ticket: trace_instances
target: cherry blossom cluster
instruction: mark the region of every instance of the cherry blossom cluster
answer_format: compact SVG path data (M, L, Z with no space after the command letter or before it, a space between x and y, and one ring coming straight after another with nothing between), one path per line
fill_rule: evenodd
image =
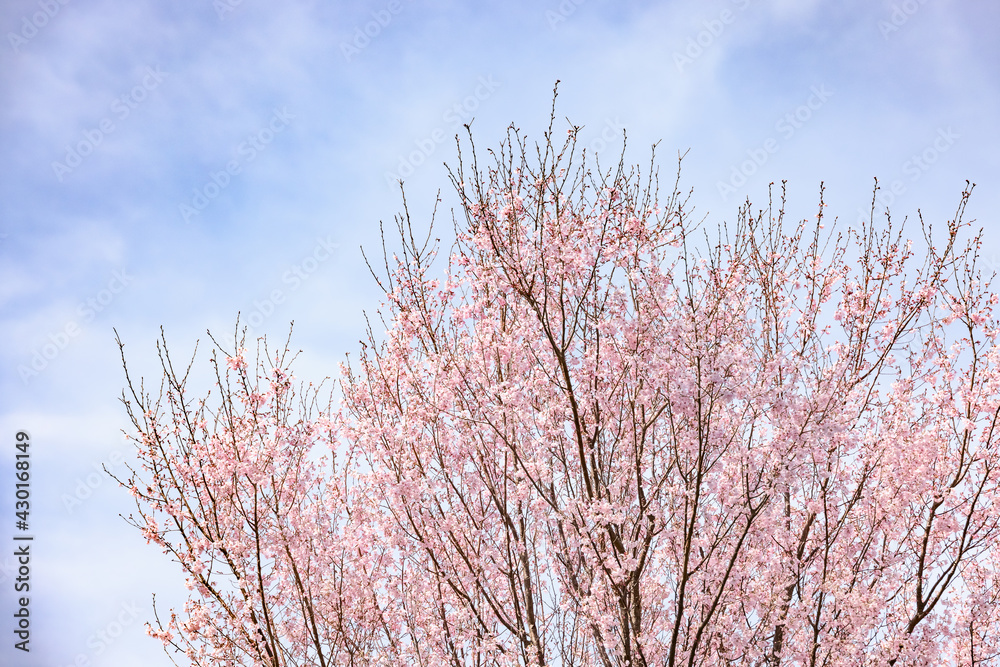
M188 577L189 603L149 629L169 650L197 665L844 665L1000 665L1000 506L998 300L977 264L980 240L963 220L968 191L943 231L925 227L923 240L887 217L847 230L825 220L822 189L818 214L800 222L785 217L784 196L762 208L741 207L733 223L702 227L677 186L661 201L656 174L619 166L594 172L575 150L576 129L558 146L550 127L544 143L531 150L514 129L484 167L475 154L450 173L461 203L456 241L442 264L436 243L416 241L408 216L399 218L400 250L385 261L383 329L370 328L357 359L342 366L339 404L318 401L318 388L295 384L288 347L274 354L261 342L255 361L243 347L215 356L216 392L195 400L163 349L164 383L157 399L133 389L126 402L135 427L140 464L124 482L137 498L136 527L178 561Z

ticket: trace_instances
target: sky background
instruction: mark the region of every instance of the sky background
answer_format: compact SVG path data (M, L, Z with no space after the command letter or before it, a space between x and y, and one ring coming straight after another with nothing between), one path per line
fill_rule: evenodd
M751 0L679 1L602 0L341 2L5 0L0 6L0 426L4 444L0 465L0 664L30 667L168 665L159 643L144 635L154 592L161 611L181 604L186 592L177 568L119 517L132 509L131 497L98 470L124 472L126 415L118 399L124 379L113 327L123 339L132 374L158 381L155 342L161 326L177 359L186 359L208 331L231 341L238 311L257 333L283 338L294 319L298 375L312 381L337 374L337 365L364 334L363 311L375 311L381 293L365 267L359 247L380 254L379 220L390 222L402 205L396 179L403 176L413 222L426 226L439 188L447 206L450 191L444 164L456 161L455 136L470 119L480 149L496 146L512 122L532 140L547 126L554 82L560 79L556 128L581 124L580 144L614 162L628 135L627 161L646 164L655 141L664 180L672 183L678 152L686 151L680 183L708 225L734 220L741 200L766 203L768 183L787 179L791 217L815 216L820 182L825 181L827 216L849 226L870 208L875 177L894 219L917 216L941 226L953 214L967 179L977 184L966 215L984 229L983 258L1000 265L1000 40L1000 5L988 2ZM31 654L13 651L13 436L22 428L32 434ZM440 233L451 229L446 210Z

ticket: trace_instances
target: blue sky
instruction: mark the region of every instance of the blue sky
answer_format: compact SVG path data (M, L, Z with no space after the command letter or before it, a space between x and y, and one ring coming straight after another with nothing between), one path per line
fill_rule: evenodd
M70 665L81 656L96 666L169 665L158 644L143 634L154 591L164 608L180 603L185 592L171 563L122 521L132 499L95 471L130 454L120 433L127 419L117 399L124 383L112 328L122 335L134 373L157 378L154 342L162 325L176 355L187 356L208 328L225 340L241 311L260 334L283 336L294 319L299 375L310 380L336 374L336 365L363 335L362 311L374 312L380 292L364 266L359 247L379 252L379 220L390 221L401 205L393 179L402 174L415 222L426 224L438 190L449 203L445 162L455 162L454 136L471 118L478 147L495 147L511 122L536 138L547 123L554 81L561 80L557 114L583 126L581 143L615 160L628 133L628 161L646 163L655 141L665 181L672 179L678 151L687 151L681 181L708 224L733 220L741 200L766 201L768 182L788 179L790 215L814 216L820 181L825 181L827 213L850 225L869 207L875 177L893 214L942 224L954 212L966 179L978 183L966 215L984 228L984 258L1000 266L1000 71L1000 5L936 0L819 2L804 0L449 2L404 0L336 3L223 0L176 3L45 0L8 0L0 6L0 304L0 430L8 444L0 460L0 566L0 663L20 665ZM23 428L33 437L32 653L16 655L11 646L13 495L13 434Z

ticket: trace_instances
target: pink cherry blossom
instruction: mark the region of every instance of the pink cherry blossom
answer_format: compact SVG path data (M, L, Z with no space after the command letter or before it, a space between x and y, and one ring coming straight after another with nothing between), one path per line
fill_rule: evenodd
M439 248L399 219L401 245L378 280L385 290L380 322L342 369L339 403L292 376L293 353L259 344L255 362L244 351L212 353L217 388L199 398L161 344L164 377L158 396L145 395L130 378L125 404L135 429L139 466L122 482L137 499L136 526L184 569L190 590L187 604L149 629L175 658L199 665L524 665L811 666L1000 665L1000 518L998 433L1000 373L994 293L975 264L979 239L962 219L970 191L962 193L956 216L922 245L889 220L846 230L824 218L823 190L818 215L798 223L784 214L784 190L762 210L745 205L725 227L701 227L677 184L663 200L649 174L624 168L593 174L575 150L576 129L558 146L550 129L537 154L514 129L489 161L467 151L451 175L461 203L454 246L445 262L434 262Z

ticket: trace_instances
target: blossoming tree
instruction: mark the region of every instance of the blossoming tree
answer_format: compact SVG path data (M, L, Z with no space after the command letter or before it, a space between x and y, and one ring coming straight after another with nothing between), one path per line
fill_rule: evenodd
M172 655L196 665L1000 665L1000 529L998 432L1000 377L994 295L976 264L980 238L966 233L964 191L954 219L915 242L887 217L839 232L824 229L823 193L815 220L786 220L783 202L740 209L735 222L708 233L698 230L679 188L661 201L653 168L592 171L575 148L576 128L560 143L549 126L544 142L530 149L514 129L483 168L474 147L450 175L460 200L455 243L441 266L437 242L415 239L407 213L397 220L402 250L385 258L383 330L370 328L358 360L343 367L339 404L318 401L318 389L293 383L288 345L276 354L260 341L255 360L238 337L235 350L213 353L216 393L196 398L162 346L163 382L155 397L130 381L125 403L134 424L140 464L123 482L138 500L133 522L182 566L191 592L186 606L150 627Z

